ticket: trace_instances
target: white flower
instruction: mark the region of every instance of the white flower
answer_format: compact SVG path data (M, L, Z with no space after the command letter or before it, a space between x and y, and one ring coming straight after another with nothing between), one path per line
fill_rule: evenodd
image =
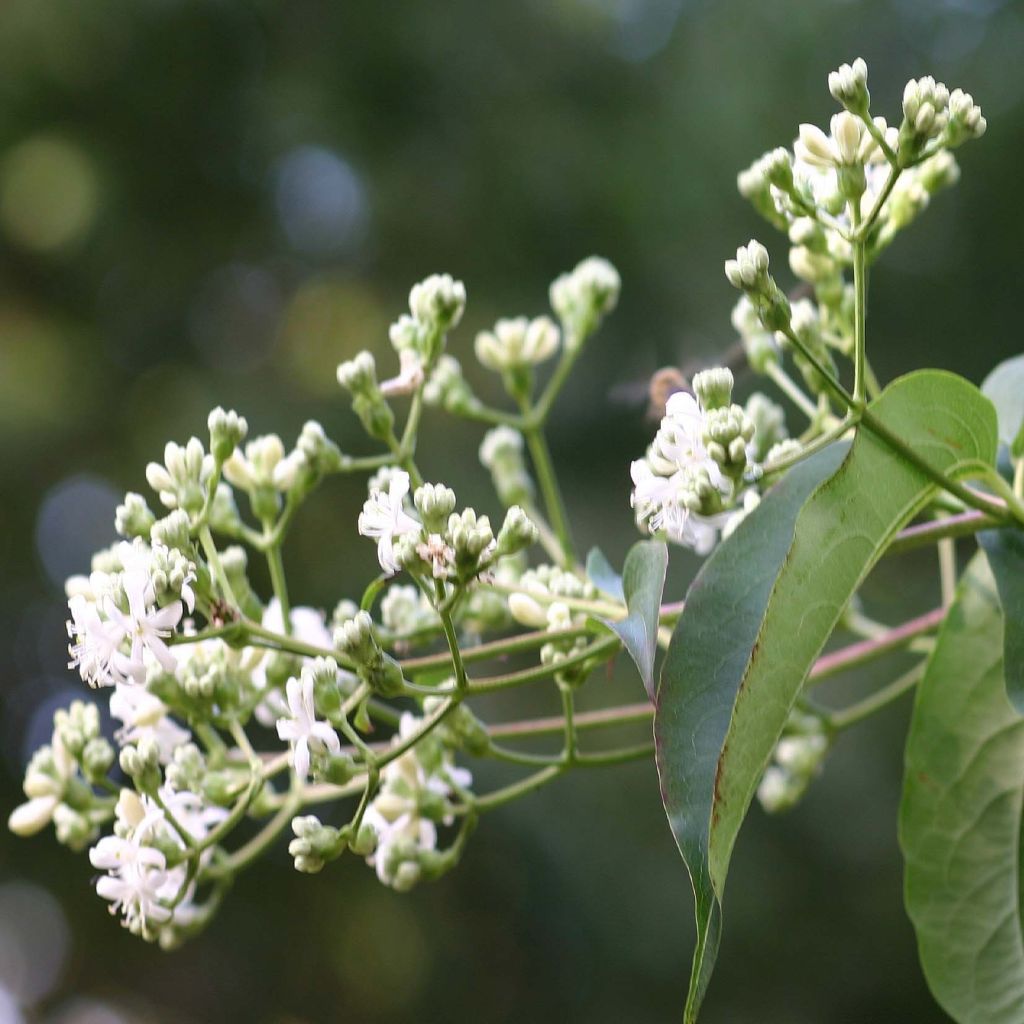
M148 932L152 924L164 924L172 918L172 912L162 901L166 896L168 878L165 855L158 849L143 843L147 830L141 822L128 839L113 835L103 837L90 851L89 858L94 867L109 872L96 881L97 894L111 903L111 912L123 914L125 926L134 931Z
M314 682L312 674L304 671L299 678L289 679L286 685L286 694L290 717L280 719L277 723L278 738L293 743L293 763L297 774L302 780L309 777L311 753L328 753L336 755L340 753L340 740L329 722L316 720L314 701Z
M219 806L207 804L201 796L188 790L175 790L166 784L159 789L159 796L174 818L197 842L204 840L208 835L210 830L225 819L229 813L227 809ZM180 843L181 839L175 831L173 834ZM212 850L205 852L212 854Z
M151 739L158 745L161 764L170 764L175 749L191 739L191 734L167 715L168 709L162 701L143 686L134 686L118 684L110 697L110 714L125 724L116 733L116 740L122 745L139 742L145 739Z
M130 659L121 651L120 646L128 632L122 623L102 619L96 604L80 593L70 597L68 604L72 618L67 623L67 631L71 642L68 649L70 657L68 668L77 668L83 680L91 686L109 686L127 679L132 667Z
M394 557L394 541L397 537L421 530L421 525L406 512L403 504L410 488L409 475L401 470L392 475L386 492L379 490L372 491L358 519L358 530L361 535L378 539L378 558L383 571L392 575L400 569Z
M383 767L380 790L368 808L364 819L374 830L377 836L376 850L367 859L367 863L374 867L381 882L399 890L408 889L419 878L418 853L437 849L436 823L420 814L421 798L425 795L448 797L454 787L467 788L472 784L471 772L455 765L450 751L443 751L439 764L428 773L421 760L416 746ZM401 718L395 744L404 741L417 734L422 727L422 719L406 712ZM452 824L452 816L445 816L443 824Z
M303 643L330 651L334 646L330 631L326 628L324 612L311 607L299 606L290 610L291 636ZM265 727L271 728L279 718L288 716L287 705L279 689L268 691L262 701L256 706L254 714L258 722ZM274 597L265 608L261 621L262 627L277 633L284 633L284 623L280 602ZM252 672L252 680L258 690L267 690L267 663L272 655L262 656ZM303 659L304 664L311 659Z
M700 514L704 498L730 494L731 486L718 465L709 455L704 440L709 414L692 394L680 391L669 398L663 420L645 458L632 462L630 469L633 486L631 501L639 524L644 524L651 533L664 532L672 540L706 556L712 549L732 513Z
M183 602L175 600L162 608L156 608L151 580L143 570L131 569L122 574L122 585L129 604L129 611L125 615L111 600L107 604L106 611L111 620L121 627L131 643L131 655L125 674L138 683L145 677L144 650L148 650L166 672L173 673L178 663L163 639L172 635L183 614Z

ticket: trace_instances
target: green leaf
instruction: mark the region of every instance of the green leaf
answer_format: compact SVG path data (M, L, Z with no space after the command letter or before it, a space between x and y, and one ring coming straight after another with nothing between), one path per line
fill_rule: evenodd
M646 540L637 542L629 551L624 563L622 585L628 613L626 619L607 623L621 638L626 649L636 665L649 697L654 699L654 666L660 610L668 563L667 545L662 541Z
M979 536L979 541L986 555L995 580L1003 612L1004 632L1003 643L1007 694L1017 711L1024 714L1024 532L1014 527L997 530L983 531Z
M1024 456L1024 354L1006 360L994 368L982 384L982 392L995 404L999 425L999 437L1010 449L1015 459Z
M620 602L625 602L622 578L614 569L602 551L595 546L588 552L585 569L588 579L601 591L608 596Z
M662 668L655 712L655 735L663 801L675 839L689 871L694 891L698 932L686 1019L695 1019L715 961L721 930L721 906L707 861L718 763L736 698L773 585L788 553L798 513L811 492L837 469L849 447L838 443L794 467L711 555L692 584Z
M905 860L905 903L916 932L922 965L933 995L957 1024L1019 1024L1024 1018L1024 949L1021 914L1021 830L1024 799L1024 722L1007 700L1002 657L1002 615L990 572L981 556L966 571L917 694L906 754L906 770L900 816L900 841Z
M860 430L842 465L829 477L821 458L837 458L833 449L795 468L708 561L690 591L663 668L654 721L663 802L695 888L698 936L685 1019L695 1021L713 967L721 926L721 901L733 845L761 775L802 686L847 603L896 532L933 496L935 485L868 430ZM870 407L875 417L931 465L954 478L993 463L996 445L995 411L971 383L941 371L923 371L895 381Z

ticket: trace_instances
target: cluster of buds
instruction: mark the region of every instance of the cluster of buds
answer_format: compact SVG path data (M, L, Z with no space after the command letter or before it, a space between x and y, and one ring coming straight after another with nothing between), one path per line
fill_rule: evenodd
M498 320L492 331L479 332L475 341L475 349L478 360L488 369L501 374L507 391L520 401L526 400L531 392L534 367L549 359L557 352L559 344L559 330L552 320L544 315L530 320L525 317Z
M423 400L429 405L440 407L453 414L464 414L477 408L481 405L463 375L461 365L456 357L443 353L423 389Z
M754 436L755 426L742 407L732 402L733 375L726 367L700 372L693 378L693 389L699 405L705 413L701 436L708 457L716 463L723 475L734 481L741 481L749 467L748 451Z
M518 505L507 510L501 529L495 537L488 517L468 507L457 513L455 493L443 484L422 484L413 494L413 504L419 518L415 518L406 504L410 484L408 473L396 470L388 475L386 492L380 477L371 483L371 493L359 518L359 533L377 540L379 562L388 574L403 569L422 579L467 582L489 568L497 559L514 555L537 541L537 528Z
M616 307L622 283L617 270L604 258L590 257L580 262L571 272L560 275L550 286L550 305L562 322L563 343L568 351L575 351L597 327L603 317Z
M337 381L352 395L352 407L370 438L386 441L392 436L394 425L394 414L381 391L376 372L376 362L371 352L363 351L353 358L337 366Z
M215 464L212 456L207 455L200 439L192 437L184 447L169 441L165 447L163 464L152 462L146 466L146 477L149 484L157 493L162 504L169 509L181 509L192 514L198 513L205 505L207 493L207 482L213 473Z
M296 816L292 821L292 830L295 837L289 844L288 851L293 858L295 869L301 873L312 874L320 872L326 864L340 857L348 845L349 833L347 829L340 829L322 824L315 815Z
M795 276L812 286L823 320L828 320L828 345L847 353L853 349L852 299L843 275L853 262L854 238L865 242L874 254L882 249L926 207L932 194L956 182L959 172L951 149L984 133L986 121L970 95L959 89L951 90L929 77L909 81L903 96L903 118L898 128L871 114L866 63L859 58L828 75L828 90L844 109L831 118L828 133L811 124L801 124L791 151L781 146L766 153L738 176L739 190L767 220L790 236L789 264ZM746 309L736 325L755 371L764 374L778 359L770 340L773 333L786 329L789 307L768 272L767 251L753 241L725 264L729 282L743 291L755 316L751 324Z
M422 879L436 877L453 866L457 858L457 850L438 851L438 824L449 825L454 820L447 804L451 795L468 789L472 782L470 772L454 764L452 751L435 731L395 758L382 768L379 790L367 809L363 823L373 833L374 843L367 862L374 866L381 882L399 891L408 891ZM401 743L419 734L424 720L406 713L402 717L395 743Z
M365 611L359 611L356 615L339 625L334 632L334 646L351 660L359 677L375 692L385 697L400 696L405 690L405 683L400 665L383 650L377 638L371 616Z
M790 314L790 303L769 273L769 256L766 248L760 243L753 239L745 246L740 246L737 250L735 259L727 260L725 264L726 277L732 285L743 292L756 310L761 323L768 331L779 331L788 326Z
M409 373L414 363L424 370L433 368L442 352L446 332L455 327L461 320L466 304L466 290L464 284L448 274L434 274L412 287L409 297L410 314L402 315L390 328L389 339L401 358L404 352L409 354L403 361L403 372Z
M820 770L830 745L830 739L820 718L795 711L791 715L782 738L777 743L771 764L766 768L757 791L758 800L767 813L777 813L788 810L798 803Z
M524 442L522 433L510 427L499 425L486 433L479 449L480 463L490 471L494 488L502 504L506 506L529 504L534 499L535 488L524 459Z

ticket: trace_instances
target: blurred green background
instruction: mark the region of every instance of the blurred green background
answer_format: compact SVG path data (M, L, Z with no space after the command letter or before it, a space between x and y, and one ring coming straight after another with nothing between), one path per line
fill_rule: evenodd
M833 111L825 73L860 54L868 60L876 112L895 118L905 79L929 72L973 92L989 120L988 136L962 153L964 176L890 252L873 276L869 343L884 377L930 363L979 379L995 361L1019 349L1020 167L1024 149L1024 5L996 0L748 1L556 0L353 3L214 0L4 0L0 15L0 653L3 815L17 801L23 762L48 735L51 710L82 691L66 664L61 582L112 537L113 507L167 441L204 433L207 410L221 402L291 442L306 418L316 416L347 451L367 450L334 380L335 364L366 346L387 360L386 325L404 309L408 285L434 270L463 277L471 303L452 350L468 356L474 332L501 315L542 312L549 279L592 251L613 259L624 279L621 306L592 346L557 410L551 436L581 540L620 560L633 537L627 464L648 442L644 381L659 365L705 365L732 341L722 260L756 231L783 268L785 248L735 194L734 174L767 148L792 140L800 120L824 124ZM79 1024L157 1022L675 1021L688 979L692 924L689 884L664 820L652 763L572 777L483 821L458 872L403 897L387 891L352 857L312 879L295 873L283 848L240 879L216 923L186 950L166 955L120 930L91 890L91 867L44 836L22 842L0 833L0 987L32 1006L30 1019ZM720 965L707 1006L706 1024L852 1024L941 1021L919 974L911 930L901 908L901 868L895 834L905 708L842 740L804 805L781 819L754 812L736 851ZM285 553L293 595L320 607L360 592L373 567L373 546L355 536L362 483L348 480L327 485L304 513ZM493 512L474 460L480 433L433 415L424 430L422 467ZM928 552L876 574L864 592L871 612L894 622L937 601ZM623 669L588 683L584 704L641 699L639 684ZM551 692L482 707L492 718L555 708ZM694 565L680 554L673 569L676 597ZM484 788L504 777L480 767Z

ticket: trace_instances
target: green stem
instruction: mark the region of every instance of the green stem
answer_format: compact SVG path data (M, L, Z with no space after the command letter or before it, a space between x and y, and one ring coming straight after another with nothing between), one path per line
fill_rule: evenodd
M853 244L853 259L855 302L854 397L856 402L864 402L866 395L866 285L865 244L859 230L861 218L859 199L850 202L851 218L855 231L856 239ZM893 178L894 171L890 171L889 179Z
M649 702L643 702L575 714L574 723L577 731L627 724L649 720L655 709ZM488 731L491 737L509 739L559 733L564 729L564 718L560 716L550 717L504 723L489 726Z
M864 123L869 133L879 146L893 170L897 169L897 156L887 142L882 132L874 122L868 113L864 112L859 115Z
M475 679L469 682L468 689L470 694L488 693L519 686L549 678L557 673L584 663L592 659L613 656L620 646L620 640L615 636L596 641L582 650L553 665L542 665L516 672Z
M575 639L589 635L596 630L591 627L584 626L553 632L542 630L533 631L508 638L488 642L461 650L461 658L465 664L496 659L500 657L532 650L547 643ZM404 659L400 662L403 673L408 675L444 667L452 662L450 650L435 654Z
M524 504L524 510L538 529L540 543L548 557L555 563L562 563L564 559L564 551L559 539L548 523L546 518L534 504L531 502Z
M961 500L964 504L994 516L1004 521L1008 518L1008 511L1005 505L965 486L934 467L894 433L868 409L864 408L861 414L861 423L907 462L911 463L938 486ZM983 473L991 472L990 467L979 464L977 468ZM1024 521L1024 508L1020 513L1021 521Z
M642 744L593 753L581 753L577 755L576 764L582 767L599 767L615 765L634 760L644 759L653 755L656 749L652 742L647 742Z
M812 366L820 376L829 389L841 403L844 408L855 410L861 409L862 404L855 401L853 397L822 362L818 357L795 333L788 323L782 332Z
M292 632L291 610L281 554L280 544L266 547L265 554L271 579L272 588L281 608L284 633L290 636Z
M885 202L889 197L903 169L892 165L882 190L879 194L856 236L861 243L866 243L867 236L878 217Z
M565 766L561 763L545 767L533 774L517 782L475 799L471 807L477 811L484 811L493 809L513 801L518 798L532 792L558 777L565 771ZM463 813L469 811L470 807L458 809Z
M564 723L564 742L562 757L564 764L568 767L575 763L577 756L577 736L574 723L574 694L572 688L567 685L560 685Z
M814 423L818 418L818 410L816 405L780 364L772 362L767 365L766 374L787 397Z
M542 427L528 427L524 435L527 443L550 523L558 539L561 550L560 564L564 567L570 566L576 561L568 518L548 447Z
M200 526L198 535L212 573L220 588L223 596L233 609L239 609L239 602L235 596L222 565L219 555L208 525L204 524Z
M856 418L848 414L845 418L833 427L810 442L799 451L790 456L785 457L774 462L766 463L763 468L765 475L774 474L787 470L793 465L808 458L840 438L856 425Z
M848 728L868 718L897 700L916 686L925 673L925 665L923 661L899 677L894 681L863 700L840 711L831 713L825 721L831 730L840 731Z
M297 812L301 809L303 802L301 789L292 788L283 804L274 816L259 833L231 854L221 863L213 866L205 873L212 879L233 874L242 869L262 854L274 841L283 829L287 827Z
M454 411L454 414L466 419L472 420L494 426L499 425L509 426L522 432L524 424L523 416L498 410L477 403Z

